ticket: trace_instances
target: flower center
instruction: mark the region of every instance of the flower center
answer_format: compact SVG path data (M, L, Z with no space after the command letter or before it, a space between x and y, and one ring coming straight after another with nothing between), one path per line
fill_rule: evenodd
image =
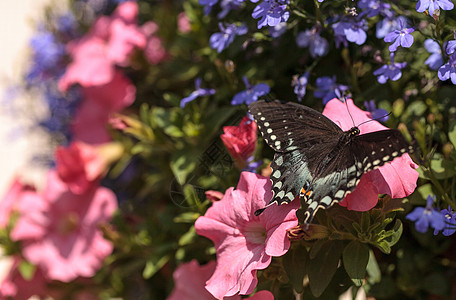
M63 235L66 235L72 232L78 227L79 221L79 217L76 213L72 212L70 212L70 213L59 221L57 228L58 232Z
M243 231L247 241L254 244L265 244L266 236L266 230L262 224L258 222L249 222L245 227Z

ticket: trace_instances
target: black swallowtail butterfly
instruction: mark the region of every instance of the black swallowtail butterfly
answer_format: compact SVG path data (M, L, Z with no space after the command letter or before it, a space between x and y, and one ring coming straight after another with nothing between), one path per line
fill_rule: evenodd
M412 150L398 130L383 130L360 135L360 130L356 126L345 132L332 121L314 109L293 102L283 103L277 100L268 102L261 100L249 105L249 111L254 118L262 135L266 142L275 152L274 158L271 164L272 172L270 178L272 185L273 197L265 208L275 203L279 205L290 203L301 191L303 187L306 191L302 196L308 205L304 222L309 224L319 208L325 209L344 199L347 194L352 192L359 182L362 174L375 169ZM256 211L257 216L265 209Z

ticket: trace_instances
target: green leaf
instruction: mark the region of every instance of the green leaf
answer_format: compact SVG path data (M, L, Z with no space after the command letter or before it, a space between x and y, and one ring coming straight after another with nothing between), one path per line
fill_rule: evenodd
M437 179L443 179L453 177L455 174L456 167L454 163L450 160L444 158L442 154L438 153L436 153L433 157L431 161L431 167Z
M169 256L167 255L162 257L156 261L153 259L147 261L144 269L142 274L144 279L149 279L166 264L169 260Z
M374 245L382 251L383 253L388 254L391 252L391 248L388 242L384 240L381 241L374 244Z
M197 163L197 155L190 151L186 151L186 149L183 149L176 152L172 155L170 163L170 167L178 183L181 185L185 184L188 175L192 173L196 167Z
M346 271L349 276L356 286L361 286L363 282L366 269L369 259L369 248L364 244L357 241L351 241L345 248L343 252L343 263Z
M319 297L324 291L330 282L336 271L339 263L339 260L343 250L343 241L327 241L321 248L318 252L314 259L309 260L307 265L307 269L309 280L310 289L312 293L315 297Z
M189 230L183 235L180 238L178 242L179 246L182 246L190 244L194 239L194 238L196 235L195 227L193 226L191 226Z
M304 277L306 273L306 263L309 259L308 253L305 247L301 243L297 246L292 248L283 258L283 265L286 272L294 289L298 293L303 293L303 283Z
M178 138L184 136L184 132L180 129L184 126L182 119L182 113L178 108L167 109L160 107L154 107L151 112L151 116L150 117L152 122L162 129L167 135Z
M35 273L36 269L36 267L32 264L24 260L23 260L19 263L18 268L19 272L25 280L30 281L33 277Z
M327 242L326 240L317 240L313 245L310 250L309 257L310 255L310 259L314 259L317 255L320 250Z
M374 284L380 282L381 280L381 272L378 264L373 251L369 249L369 260L366 269L368 275L367 280L370 284Z
M451 125L450 124L450 129L448 135L450 141L456 149L456 122L453 121Z
M401 236L403 231L403 227L402 223L398 218L392 230L390 230L391 233L387 239L386 239L390 247L391 247L396 244L399 240Z

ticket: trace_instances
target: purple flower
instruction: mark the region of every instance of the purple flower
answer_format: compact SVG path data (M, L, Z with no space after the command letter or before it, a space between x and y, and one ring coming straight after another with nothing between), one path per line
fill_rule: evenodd
M410 213L405 218L409 220L415 222L415 227L418 232L424 233L431 227L438 231L442 230L445 226L445 220L443 216L439 211L432 207L435 197L431 197L430 194L427 199L426 208L421 207L417 207Z
M326 55L329 47L326 39L321 37L318 29L314 27L314 28L299 33L296 39L298 46L302 48L309 47L310 53L313 58Z
M269 30L271 37L276 38L280 37L287 29L287 24L286 22L282 22L277 25L273 27L270 27Z
M212 8L216 3L217 5L218 0L199 0L199 4L204 6L204 11L205 15L207 15L211 12Z
M231 102L232 105L239 105L244 103L248 105L257 100L258 100L258 97L262 96L270 92L270 88L267 84L263 83L262 83L252 86L251 85L248 80L246 76L244 76L243 79L244 82L246 87L246 90L238 93L234 96Z
M413 28L404 28L405 26L406 25L401 23L401 29L399 30L395 30L391 32L385 36L384 41L389 43L392 42L394 43L389 46L389 50L394 53L400 45L401 46L405 48L410 48L414 41L414 37L410 34L415 31L414 30Z
M220 6L222 10L217 14L218 19L222 19L225 18L228 13L232 10L236 10L240 9L241 5L243 1L241 0L221 0Z
M218 51L218 53L222 52L225 49L233 42L236 35L242 35L247 33L247 26L243 25L238 26L234 24L229 24L225 27L222 23L219 23L219 27L221 31L220 33L215 33L211 35L210 40L210 46Z
M433 16L435 10L440 8L443 10L450 10L454 8L454 6L452 2L448 0L419 0L416 6L416 10L419 12L423 12L428 9L430 15Z
M26 80L30 82L36 79L40 80L47 79L60 74L63 70L59 63L65 53L65 49L63 45L57 41L55 36L51 32L42 30L31 39L30 43L33 53L32 61L33 60L31 68L26 76Z
M200 88L201 82L202 82L201 78L197 78L195 81L195 91L192 92L189 96L182 99L180 103L180 107L183 108L187 105L186 104L194 100L198 97L211 95L215 94L215 89L208 89Z
M438 71L438 75L439 79L443 81L447 80L451 78L452 83L456 85L456 53L453 53L450 57L449 62L441 66Z
M388 119L389 118L388 113L385 109L376 108L376 106L374 100L369 100L371 101L364 101L364 104L366 108L366 110L370 112L371 114L371 118L382 122L386 122Z
M322 98L324 104L325 104L334 98L341 98L344 91L348 90L348 86L339 84L336 83L336 78L334 75L332 78L328 76L317 78L316 83L317 87L313 95L317 98Z
M272 27L277 25L282 22L286 22L289 17L289 13L286 9L287 5L287 0L266 0L256 6L252 14L252 18L256 19L260 18L257 24L258 29L262 28L262 27L267 25Z
M358 8L362 9L364 11L359 15L364 16L365 16L369 18L374 17L380 14L381 14L387 17L392 17L393 15L390 4L385 3L381 0L360 0L358 3Z
M358 21L353 18L345 18L344 21L337 22L332 25L336 38L339 37L339 39L344 38L350 42L356 43L357 45L361 45L365 43L367 36L365 30L367 30L367 24L366 20L362 19Z
M445 236L449 236L455 233L456 231L456 214L449 205L448 209L444 209L440 212L442 215L445 221L446 225L442 233ZM434 235L438 234L440 230L435 229L434 231Z
M374 75L379 77L377 79L379 83L384 84L389 79L393 81L395 81L401 78L402 74L401 69L405 67L407 64L406 62L400 63L395 63L394 60L394 53L391 53L390 58L391 56L391 64L389 65L384 65L378 69L373 72L373 76Z
M306 71L303 75L298 78L297 74L293 79L292 86L294 86L294 93L297 95L298 101L302 101L302 100L306 93L306 89L308 82L309 73L307 72Z
M441 50L439 43L431 39L426 39L424 43L424 46L427 51L431 54L424 63L430 67L430 69L435 70L439 69L442 64L443 64L443 60Z
M400 30L401 28L401 24L408 24L408 19L402 16L400 16L396 18L386 18L378 22L376 26L376 37L380 39L380 38L384 38L387 34L395 30Z
M247 159L247 165L242 171L252 172L253 173L257 173L257 169L263 164L263 160L253 161L254 160L254 156L252 156Z
M450 40L452 41L448 41L444 46L446 53L449 55L454 53L456 49L456 40Z

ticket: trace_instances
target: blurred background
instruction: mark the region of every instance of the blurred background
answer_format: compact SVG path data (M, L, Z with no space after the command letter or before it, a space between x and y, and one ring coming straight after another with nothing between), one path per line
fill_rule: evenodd
M33 152L40 144L40 134L27 132L27 120L24 113L28 108L25 104L27 96L16 93L14 87L19 82L21 71L24 67L28 57L28 43L34 31L34 24L42 18L44 4L51 2L48 0L21 0L17 1L0 1L0 94L1 98L0 117L0 194L4 195L15 174L20 174L28 181L40 181L40 172L37 166L26 168ZM37 103L41 99L36 99Z

